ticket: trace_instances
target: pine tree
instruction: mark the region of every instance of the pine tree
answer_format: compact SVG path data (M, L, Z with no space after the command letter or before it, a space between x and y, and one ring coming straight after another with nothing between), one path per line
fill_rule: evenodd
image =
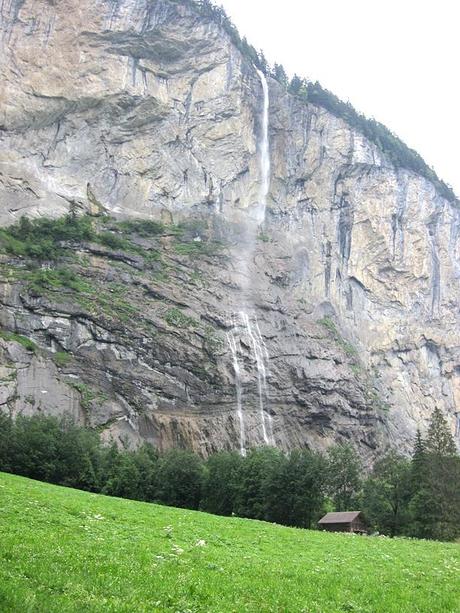
M298 94L304 84L304 81L296 74L295 73L289 84L288 91L293 94Z
M416 435L412 457L410 473L410 488L411 500L409 506L411 521L409 532L412 536L416 536L422 538L429 536L429 525L433 524L432 511L432 506L430 503L430 491L429 476L425 443L418 428Z
M426 477L426 453L425 444L423 440L419 429L417 429L413 452L412 454L410 482L411 486L411 494L414 495L420 488Z
M447 423L439 408L434 409L429 427L425 445L427 453L442 456L454 456L456 453L456 449L455 444Z
M273 68L272 75L279 83L286 87L288 83L288 78L284 68L282 65L275 63Z
M412 534L417 537L444 540L453 540L460 532L460 459L456 453L455 444L447 423L440 410L436 408L433 413L430 423L426 440L423 441L418 433L414 452L411 471L412 491L411 509L412 515Z
M269 66L264 54L263 50L258 51L258 62L257 64L259 68L264 74L268 74L269 72Z

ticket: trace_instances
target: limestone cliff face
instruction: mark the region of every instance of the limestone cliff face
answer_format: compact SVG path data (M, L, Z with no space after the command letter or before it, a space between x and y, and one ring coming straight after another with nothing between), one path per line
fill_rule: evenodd
M187 248L178 248L173 231L154 238L133 237L142 249L159 251L162 261L152 268L144 258L84 244L74 247L85 263L80 270L98 289L99 297L123 285L131 316L75 301L72 292L36 296L24 280L7 274L18 263L2 255L1 326L34 339L40 349L33 355L13 340L0 340L1 404L13 412L66 411L113 436L136 442L145 438L164 448L184 444L204 453L221 448L239 448L243 426L245 447L272 441L285 450L302 444L324 449L333 441L352 440L367 458L389 444L407 452L417 427L424 429L435 406L441 407L457 435L460 406L460 209L440 197L427 180L405 170L392 167L375 145L325 110L288 95L278 83L268 78L269 112L270 183L263 229L253 221L260 205L263 92L258 72L238 51L220 27L184 4L163 0L9 0L1 5L0 94L0 224L7 225L22 216L59 216L71 209L123 218L157 219L169 226L185 220ZM52 358L65 350L70 357L65 366ZM223 245L213 252L216 239Z

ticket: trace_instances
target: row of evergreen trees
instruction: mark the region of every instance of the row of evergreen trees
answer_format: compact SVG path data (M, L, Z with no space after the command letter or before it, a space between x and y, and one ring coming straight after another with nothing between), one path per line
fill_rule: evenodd
M19 417L14 421L0 412L0 469L36 479L105 494L193 509L199 509L221 515L235 515L306 528L315 527L318 519L327 511L363 510L373 529L389 535L405 535L451 541L460 535L460 460L442 414L436 409L425 441L418 434L412 460L391 452L378 461L370 474L365 476L358 457L350 445L335 446L325 455L309 450L296 450L287 455L274 448L261 448L250 451L245 459L236 453L224 452L214 454L205 461L185 450L173 450L161 455L150 445L145 444L138 450L120 450L114 445L104 447L97 432L76 426L71 421L41 416Z

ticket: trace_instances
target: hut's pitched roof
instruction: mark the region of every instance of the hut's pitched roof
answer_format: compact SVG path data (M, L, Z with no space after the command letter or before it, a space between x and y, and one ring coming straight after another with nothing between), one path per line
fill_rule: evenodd
M350 523L360 515L362 511L352 511L348 512L329 512L319 520L318 524L343 524Z

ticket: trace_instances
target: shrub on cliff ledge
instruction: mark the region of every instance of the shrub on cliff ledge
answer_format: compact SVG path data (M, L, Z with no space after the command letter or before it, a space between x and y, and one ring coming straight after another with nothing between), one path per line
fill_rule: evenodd
M14 341L18 343L24 347L28 351L35 353L37 346L32 340L25 336L4 330L0 330L0 338L1 338L7 341Z
M198 322L193 318L183 313L180 309L176 307L171 307L166 313L164 317L165 321L172 327L184 328L188 328L195 327Z
M86 215L79 217L69 214L57 219L44 218L32 220L24 216L15 224L0 230L0 247L6 252L18 256L23 256L43 260L56 259L63 254L65 250L63 243L68 242L79 242L93 239L95 234L92 225L92 218Z

